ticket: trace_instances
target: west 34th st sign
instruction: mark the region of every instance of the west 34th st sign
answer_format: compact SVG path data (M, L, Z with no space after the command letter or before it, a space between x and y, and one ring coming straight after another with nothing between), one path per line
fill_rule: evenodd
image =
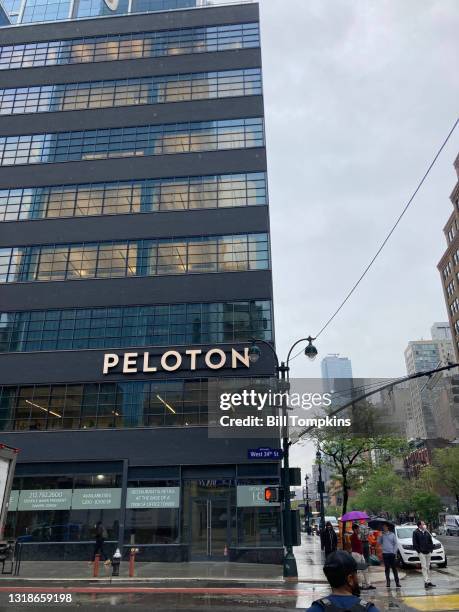
M104 353L103 366L103 375L120 371L124 374L152 373L162 370L170 372L182 369L191 371L205 369L218 370L224 368L235 369L239 367L250 368L249 349L245 347L242 352L233 348L226 352L219 348L212 348L206 351L200 349L190 348L182 351L168 350L160 355L152 355L148 352L126 352L121 354L113 353Z

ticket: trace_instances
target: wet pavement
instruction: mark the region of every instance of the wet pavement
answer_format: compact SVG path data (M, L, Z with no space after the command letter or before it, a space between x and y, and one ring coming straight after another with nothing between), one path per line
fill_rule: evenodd
M299 573L299 583L285 583L279 566L220 563L154 564L138 564L136 580L121 577L112 581L107 578L97 581L88 576L90 569L87 564L77 564L77 570L87 572L82 580L68 580L65 575L72 566L62 562L50 570L46 563L34 563L35 568L23 566L24 574L20 580L3 575L0 584L0 611L35 609L45 607L71 611L80 610L113 611L115 606L122 607L123 611L144 612L153 610L157 612L214 609L219 611L244 612L269 608L270 612L306 609L312 601L329 593L322 571L323 554L317 537L304 536L302 546L295 549ZM422 575L419 570L408 570L401 574L402 589L386 589L382 568L371 568L371 579L377 590L363 592L363 597L375 602L380 610L399 611L427 610L433 612L459 610L459 567L451 554L449 567L440 571L433 569L432 578L437 587L428 592L424 591ZM53 580L32 580L39 573L47 572L53 574ZM40 604L36 597L56 597L56 601Z

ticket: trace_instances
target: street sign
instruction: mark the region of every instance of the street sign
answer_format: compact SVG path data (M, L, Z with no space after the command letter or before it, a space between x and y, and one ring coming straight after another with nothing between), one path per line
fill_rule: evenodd
M281 459L283 454L281 449L276 449L268 447L262 447L254 449L248 449L248 459Z

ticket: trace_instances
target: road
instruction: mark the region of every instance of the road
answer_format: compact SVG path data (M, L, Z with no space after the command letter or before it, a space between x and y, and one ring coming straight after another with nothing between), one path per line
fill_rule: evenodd
M458 560L457 564L459 567L459 536L437 536L437 539L442 542L449 560L450 562L453 558Z

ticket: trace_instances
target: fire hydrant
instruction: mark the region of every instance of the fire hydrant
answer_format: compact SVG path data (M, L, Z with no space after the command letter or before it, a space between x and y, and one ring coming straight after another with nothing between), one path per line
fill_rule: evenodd
M114 553L111 561L112 567L112 576L119 576L119 572L121 559L122 556L119 548L117 548Z

